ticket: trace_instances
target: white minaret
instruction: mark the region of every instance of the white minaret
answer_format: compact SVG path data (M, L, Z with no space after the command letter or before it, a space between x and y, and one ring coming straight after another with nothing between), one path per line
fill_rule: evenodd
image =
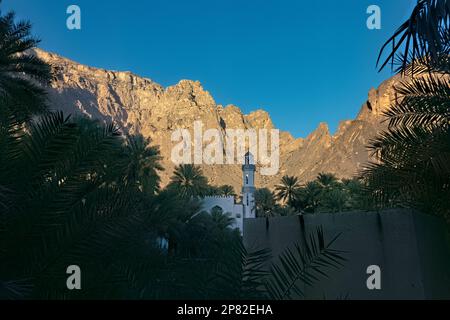
M242 201L244 213L243 211L243 218L255 218L256 216L255 198L254 197L255 191L254 178L256 169L253 155L249 151L245 155L244 165L242 166L243 176Z

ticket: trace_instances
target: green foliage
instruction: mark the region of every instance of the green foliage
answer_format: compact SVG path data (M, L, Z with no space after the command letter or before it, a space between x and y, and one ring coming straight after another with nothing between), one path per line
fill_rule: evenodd
M124 299L174 299L265 298L269 296L263 283L268 276L267 263L270 253L266 250L248 252L243 246L239 232L228 227L234 222L227 215L220 212L198 214L200 204L194 199L189 199L170 188L157 192L159 180L153 178L159 169L157 150L146 145L146 141L139 137L122 138L117 129L84 119L71 119L60 113L52 113L28 124L28 131L12 130L6 144L1 164L9 168L1 173L1 184L4 190L4 206L1 212L1 240L0 297L15 299L33 298L70 299ZM74 264L79 265L83 271L83 291L68 291L65 287L65 267ZM158 245L160 237L169 241L168 251Z
M274 210L276 206L275 196L274 195L270 190L266 188L261 188L263 189L257 189L255 193L255 197L256 213L257 217L267 217L274 216Z
M263 299L276 290L279 279L290 278L310 284L316 278L309 270L322 274L321 267L333 265L328 256L333 252L324 244L323 233L298 252L300 260L280 258L293 266L302 264L304 268L266 270L270 253L267 249L251 252L244 248L239 231L230 228L233 221L228 215L214 209L210 214L201 212L198 198L212 192L223 195L235 195L231 186L211 187L197 166L178 166L167 188L161 190L159 174L161 170L159 150L140 135L124 137L113 124L106 125L83 118L72 118L60 112L46 112L45 93L37 83L47 84L51 77L50 66L25 52L39 42L30 36L30 24L26 22L14 23L13 13L0 17L0 157L0 299ZM79 265L82 271L82 290L69 291L66 287L66 268L70 265ZM291 214L291 207L278 208L270 191L265 190L266 202L262 209L267 215L272 207L282 214ZM288 293L278 298L290 298Z
M449 73L450 67L448 56L450 52L449 40L450 36L448 21L450 17L450 0L418 0L417 3L410 16L395 32L386 42L382 47L380 51L377 63L380 63L382 55L388 50L388 54L381 66L380 71L389 63L398 65L397 71L413 75L417 66L422 70L426 69L430 71L440 70Z
M181 197L191 198L192 197L199 197L207 195L210 189L207 178L204 176L202 171L200 167L190 164L180 165L175 168L174 174L171 178L168 188L173 190L177 192Z
M300 210L302 210L307 213L313 213L317 212L323 192L323 187L319 182L315 181L309 181L305 187L298 190L296 200L295 207Z
M15 22L15 15L12 11L5 14L0 13L0 107L0 122L13 117L22 121L28 119L33 115L39 114L47 109L45 89L40 86L48 84L52 76L50 66L36 57L30 54L26 54L28 50L35 47L40 42L30 35L31 24L26 21Z
M242 252L231 243L242 243L239 232L228 227L234 221L222 213L198 214L200 204L194 199L188 199L170 188L157 192L159 180L154 178L159 169L157 149L147 146L142 137L123 138L115 128L83 119L72 120L61 113L52 113L28 124L29 130L18 133L14 129L9 139L0 164L9 170L1 170L0 183L5 191L3 206L0 212L0 260L0 296L13 299L34 298L70 299L115 298L186 298L202 299L220 297L216 289L211 287L211 281L221 267L231 268L230 263L241 263ZM83 272L83 291L68 291L65 286L66 267L73 264L79 265ZM168 251L158 246L159 238L165 238L169 243Z
M104 126L84 120L73 121L59 113L51 113L29 124L29 131L12 137L0 164L9 170L1 171L0 184L9 191L6 197L6 208L1 211L1 236L0 259L5 262L0 267L0 277L8 282L25 281L32 287L31 297L43 297L66 298L68 294L64 287L65 268L72 264L80 265L84 271L85 281L99 287L86 288L82 292L94 297L102 291L117 290L125 283L133 287L132 277L139 277L145 264L150 264L150 255L144 254L150 228L146 223L149 218L144 205L146 201L138 187L129 176L127 171L131 156L118 131L112 126Z
M206 191L206 196L222 196L226 197L230 196L237 197L237 195L235 192L233 187L229 185L223 185L223 186L216 187L218 186L209 186Z
M323 188L328 189L332 188L332 187L338 183L338 179L337 178L334 174L328 173L319 173L316 179L316 180Z
M333 248L334 244L340 235L336 236L330 241L326 243L322 228L318 228L315 232L307 236L307 241L296 243L293 249L287 248L277 257L273 259L269 250L248 251L238 242L234 244L231 256L227 256L224 264L219 266L218 272L213 278L211 284L218 292L220 298L243 299L261 299L284 300L308 298L303 289L307 286L312 286L322 279L327 279L329 270L337 270L344 266L345 259L344 252Z
M128 159L131 160L127 165L126 180L129 183L133 183L141 191L149 195L154 195L159 191L160 185L160 178L157 171L164 171L163 167L158 163L162 159L159 154L159 148L154 146L150 146L150 140L139 135L137 136L132 136L127 138L126 146L126 150L128 154Z
M341 212L345 211L347 204L348 198L347 194L343 188L336 188L331 190L327 190L322 196L321 202L322 210L324 210L330 212Z
M401 70L410 76L396 87L397 98L389 110L384 114L389 124L388 130L382 133L370 143L369 148L379 161L369 163L361 175L367 181L367 191L379 207L411 207L429 213L441 216L450 222L450 148L450 82L448 78L449 71L450 35L447 21L449 16L450 2L443 0L423 0L418 3L406 25L402 25L390 41L403 31L402 38L407 47L403 56ZM412 41L411 53L407 58L408 44Z
M232 218L230 213L224 213L221 208L213 208L211 211L211 217L214 222L217 226L219 228L223 230L224 230L231 227L232 226L234 222L234 218Z
M294 200L295 202L295 197L297 192L300 187L300 184L297 177L291 176L287 176L287 175L282 177L281 182L280 184L275 187L275 195L277 200L285 202L289 206L293 206Z
M256 203L258 215L263 217L272 216L280 216L297 214L302 213L312 213L325 212L332 213L359 210L369 210L373 208L372 201L365 191L366 189L364 182L360 179L346 179L340 180L334 175L330 173L320 173L315 180L307 183L304 186L299 184L297 178L285 176L282 180L280 185L275 188L276 195L274 195L267 189L258 190L256 194ZM274 199L281 201L281 204L277 204Z
M328 278L326 271L343 267L345 260L343 256L344 252L332 248L333 243L338 239L340 235L338 235L329 242L325 242L324 234L322 229L318 228L315 234L311 234L306 242L296 244L294 249L287 248L279 257L278 261L272 264L271 271L266 283L267 291L271 299L282 300L305 298L304 286L311 286L322 278L320 277Z

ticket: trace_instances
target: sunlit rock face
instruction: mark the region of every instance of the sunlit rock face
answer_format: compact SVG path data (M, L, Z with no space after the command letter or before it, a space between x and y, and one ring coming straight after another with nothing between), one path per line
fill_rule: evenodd
M82 114L90 118L106 121L114 121L124 132L141 134L152 139L153 144L159 145L163 157L162 164L166 169L162 174L163 185L167 183L172 173L174 165L171 160L171 151L174 144L171 140L172 132L178 128L184 128L193 131L195 121L201 121L206 129L217 128L224 139L226 129L271 129L276 128L267 112L259 110L246 115L235 105L222 106L216 104L212 96L198 81L182 80L177 84L165 88L151 80L126 72L111 71L85 66L51 53L36 49L34 54L53 65L55 72L55 79L49 92L50 108L76 115ZM355 175L368 160L370 156L366 148L367 142L384 128L382 114L396 98L394 88L401 80L398 75L381 84L379 88L370 90L367 101L363 105L355 120L342 121L334 134L329 131L327 124L323 123L305 139L295 138L288 132L280 132L280 170L276 176L262 176L257 173L256 182L257 187L273 187L284 174L299 176L303 182L313 179L321 172L331 172L342 178L349 178ZM240 165L202 165L204 172L213 185L231 184L238 192L242 181Z

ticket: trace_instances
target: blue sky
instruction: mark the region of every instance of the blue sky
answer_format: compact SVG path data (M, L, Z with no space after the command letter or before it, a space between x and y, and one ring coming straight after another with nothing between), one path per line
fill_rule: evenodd
M129 0L125 1L91 0L3 0L2 10L14 9L19 17L31 20L36 35L42 39L41 47L84 64L114 70L126 70L150 78L164 86L173 85L181 79L199 80L220 105L235 104L246 113L261 108L269 112L276 126L289 131L296 137L304 137L317 127L320 122L327 122L333 132L341 120L354 118L367 97L368 90L390 76L389 70L377 74L375 66L378 51L382 44L409 14L416 0L313 0L263 0ZM82 13L82 31L69 31L66 27L66 8L72 4L80 5ZM382 30L370 30L366 28L367 8L371 4L380 5L382 16Z

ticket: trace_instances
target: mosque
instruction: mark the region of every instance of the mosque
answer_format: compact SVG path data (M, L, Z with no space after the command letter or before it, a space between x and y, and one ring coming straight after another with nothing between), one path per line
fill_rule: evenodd
M255 192L255 185L254 183L256 168L253 155L248 151L245 155L244 163L242 166L243 178L243 182L241 198L242 199L241 203L236 202L235 196L209 196L204 198L202 204L202 211L210 212L213 210L219 210L219 211L230 215L235 221L232 227L240 230L241 234L243 234L243 225L244 219L251 219L256 217Z

